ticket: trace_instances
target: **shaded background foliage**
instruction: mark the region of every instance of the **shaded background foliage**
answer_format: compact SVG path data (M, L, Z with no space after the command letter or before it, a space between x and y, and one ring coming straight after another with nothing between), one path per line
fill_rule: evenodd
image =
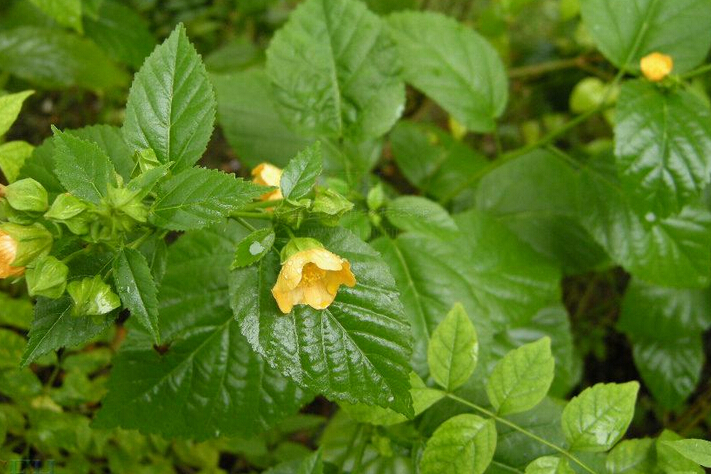
M689 270L665 266L665 256L676 255L663 244L636 254L635 241L657 242L674 232L674 221L657 234L640 218L633 218L619 236L598 222L635 214L617 181L610 145L614 125L609 115L595 115L559 139L556 148L538 151L497 167L476 183L461 179L485 171L498 152L529 145L596 106L617 71L595 48L594 37L607 34L584 29L576 0L463 1L459 0L368 0L368 8L382 15L413 8L440 11L474 28L494 46L482 54L500 54L508 70L508 107L502 95L488 104L492 117L502 113L501 119L465 124L473 133L457 136L458 127L438 104L455 108L463 101L428 91L427 81L417 83L422 64L404 64L403 75L418 88L407 87L403 119L383 138L338 145L323 141L327 174L364 191L381 181L390 197L398 193L427 195L457 211L475 208L456 217L456 226L466 231L473 246L438 245L449 222L423 230L441 233L424 237L406 232L394 238L380 237L373 242L399 282L408 277L422 287L415 293L400 285L405 308L419 307L424 324L416 328L414 370L426 376L426 340L450 308L452 295L472 312L481 310L493 326L477 325L485 367L519 345L549 334L558 365L551 395L564 397L598 382L644 381L630 436L656 436L664 427L698 439L711 437L711 388L707 361L711 303L707 287L708 222L697 232L706 246L689 257ZM218 124L201 164L246 176L248 169L267 159L281 166L314 139L286 127L267 88L265 49L298 2L275 0L147 0L83 2L84 16L42 11L35 2L16 0L0 5L0 88L11 92L36 88L6 139L38 145L51 134L50 124L64 130L99 123L121 125L131 74L180 21L203 58L217 94ZM96 430L88 427L104 394L110 365L126 331L122 324L110 328L85 346L39 357L29 368L17 369L32 317L31 306L18 288L4 284L0 299L0 428L0 460L16 456L60 459L60 472L248 472L302 457L318 444L339 453L359 433L347 429L348 419L322 397L264 434L197 443L124 430ZM423 417L419 427L430 435L446 416L462 409L447 406ZM699 51L679 50L681 73L702 60L709 47L699 40ZM690 80L694 100L708 104L709 79L701 75ZM686 205L646 195L661 219ZM619 67L628 59L618 43L603 50ZM295 408L312 397L289 385ZM365 237L372 231L363 212L354 225ZM399 472L397 455L378 468L382 472ZM394 218L385 230L414 230ZM490 295L508 292L516 295L505 304ZM619 105L616 126L625 127L625 109ZM405 29L410 18L400 13L393 22ZM125 358L156 357L150 351L129 353ZM498 460L519 467L526 462L504 456ZM499 89L505 78L494 75L491 82ZM607 216L610 202L620 203L611 217ZM169 283L179 269L177 265L165 275ZM692 289L664 288L671 281ZM421 206L396 199L393 206ZM694 202L694 216L708 212ZM705 175L695 186L701 191L709 178ZM357 124L347 124L353 135L361 133ZM443 33L456 27L443 19ZM549 419L560 412L551 402ZM266 68L280 69L277 57ZM433 296L421 303L417 292ZM580 201L590 210L580 216ZM690 8L703 2L683 2ZM377 447L378 432L370 433Z

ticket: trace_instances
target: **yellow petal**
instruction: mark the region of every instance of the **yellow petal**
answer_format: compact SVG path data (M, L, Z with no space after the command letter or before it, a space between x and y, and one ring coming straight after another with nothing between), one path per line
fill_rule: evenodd
M304 303L316 309L322 310L327 308L335 300L335 292L332 294L327 291L326 286L322 281L321 283L304 287Z
M661 81L669 75L673 69L673 57L658 52L654 52L642 58L640 62L640 68L645 77L652 82L657 82Z
M268 163L263 163L252 169L253 182L261 185L279 187L280 185L282 170ZM259 198L264 201L283 199L283 197L280 189L278 189L264 194Z
M10 264L16 259L17 243L11 236L0 230L0 279L16 276L20 276L24 273L25 269L24 267L15 267Z

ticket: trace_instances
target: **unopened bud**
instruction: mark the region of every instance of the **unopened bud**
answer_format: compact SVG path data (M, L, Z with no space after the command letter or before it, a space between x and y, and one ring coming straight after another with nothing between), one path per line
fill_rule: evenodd
M670 74L673 69L673 57L658 52L654 52L641 59L640 66L642 72L647 79L653 82L659 82L666 78Z
M26 276L28 291L30 296L42 296L54 299L58 298L64 293L67 283L68 268L63 262L52 256L45 256L37 261L33 267L27 269Z

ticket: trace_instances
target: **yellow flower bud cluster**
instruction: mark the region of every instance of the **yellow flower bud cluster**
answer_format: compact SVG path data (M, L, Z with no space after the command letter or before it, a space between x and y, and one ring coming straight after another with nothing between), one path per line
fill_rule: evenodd
M640 62L640 68L644 76L650 81L655 82L659 82L666 78L672 71L674 65L672 57L658 52L654 52L642 58Z

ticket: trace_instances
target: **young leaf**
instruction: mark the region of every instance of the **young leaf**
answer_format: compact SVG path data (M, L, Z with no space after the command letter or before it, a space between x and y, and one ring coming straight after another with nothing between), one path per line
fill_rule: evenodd
M280 183L282 195L286 198L297 200L303 197L310 192L314 185L322 170L322 159L320 142L316 142L315 144L300 152L289 163L284 169L282 174Z
M546 395L554 378L555 364L551 351L551 338L545 337L535 342L524 345L508 353L495 367L489 379L486 387L489 400L500 415L506 415L526 411L536 406Z
M451 418L440 425L428 441L420 462L420 471L424 474L459 474L464 473L483 474L491 462L496 447L497 435L494 420L485 420L479 416L468 414L463 414Z
M187 234L171 246L168 266L160 291L159 319L162 339L168 350L163 354L153 349L151 335L139 325L133 325L127 339L114 361L108 385L109 390L95 421L97 427L120 427L160 434L166 438L179 437L201 440L218 436L250 435L268 429L288 415L295 413L311 396L273 369L259 356L253 352L242 335L229 307L228 277L230 260L235 244L245 234L235 222Z
M711 213L699 203L691 204L682 209L680 214L661 219L654 213L648 213L642 217L637 214L629 197L622 191L611 156L602 154L589 161L589 166L582 171L579 202L580 220L593 237L609 254L611 258L636 277L661 286L705 288L711 280Z
M107 155L112 163L114 168L121 176L125 182L129 181L135 165L133 154L125 142L120 128L107 125L94 125L77 129L64 131L67 134L94 143Z
M553 456L546 456L537 459L526 467L525 474L575 474L575 471L570 466L567 459Z
M193 166L202 156L212 133L216 106L214 92L201 59L186 36L185 28L181 23L173 32L147 59L135 77L129 94L123 131L126 142L135 151L152 148L162 164L172 162L174 171L178 172Z
M158 308L157 289L147 262L144 256L136 250L129 248L125 248L118 253L113 265L113 276L116 288L124 307L130 311L132 316L149 332L156 344L160 344L160 329L158 325Z
M399 77L400 65L395 47L379 17L372 13L360 2L348 0L308 0L292 12L286 25L275 34L267 53L267 72L273 85L282 114L291 123L308 133L337 137L372 138L380 136L389 130L402 113L405 98L404 85Z
M315 310L308 306L297 305L290 314L282 315L271 292L280 270L278 257L270 252L256 265L235 271L231 277L232 306L243 333L253 348L283 373L314 392L319 392L334 400L383 406L411 417L413 413L409 377L409 360L411 352L411 336L391 275L378 254L348 231L338 228L305 228L305 237L317 238L330 251L348 260L358 284L353 288L341 287L334 302L325 310Z
M654 439L644 438L646 439L634 439L621 441L609 454L607 458L606 465L607 469L610 474L648 474L654 471L655 462L654 455Z
M615 150L621 181L630 194L637 196L647 209L661 217L680 211L683 206L697 199L711 179L711 112L696 95L682 90L671 92L660 91L657 86L647 81L626 82L619 97L615 118Z
M711 468L711 442L706 440L698 439L682 439L684 440L668 441L664 441L663 443L672 448L687 459L707 468Z
M585 390L570 401L563 411L562 424L563 430L571 449L580 451L601 452L609 450L623 436L632 420L639 385L636 381L622 384L598 384Z
M243 239L237 246L231 269L242 268L253 264L261 259L271 250L275 240L275 235L274 230L270 227L257 230L252 233Z
M583 21L602 53L619 68L638 70L640 59L652 52L659 51L674 58L674 71L680 73L686 72L700 63L705 59L711 44L711 29L707 28L711 21L711 8L706 0L676 0L672 1L644 0L635 1L634 5L616 0L582 0L580 4Z
M33 154L34 147L25 141L10 141L0 145L0 170L10 184L17 180L26 160Z
M435 330L429 342L427 357L431 375L437 383L451 393L464 384L474 372L478 357L478 341L475 329L465 310L461 304L457 303Z
M12 94L8 94L0 96L0 136L5 135L17 118L19 114L24 100L35 92L33 91L25 91Z
M264 192L261 187L216 170L200 168L191 168L174 176L160 186L152 209L151 222L162 228L172 230L190 230L202 228L219 221Z
M404 76L407 81L433 99L468 129L478 132L489 132L495 128L495 119L501 115L505 109L508 95L508 82L505 70L497 52L482 36L453 19L434 12L405 12L393 14L389 19L390 28L398 45L404 66Z
M436 203L420 196L400 196L388 204L386 212L387 219L396 227L402 230L422 233L438 238L447 240L456 237L459 231L455 222L443 207Z
M55 135L53 140L55 145L55 172L65 189L76 197L93 203L97 205L106 194L108 185L116 186L116 173L110 160L97 144L77 138L67 133L63 133L55 129Z

